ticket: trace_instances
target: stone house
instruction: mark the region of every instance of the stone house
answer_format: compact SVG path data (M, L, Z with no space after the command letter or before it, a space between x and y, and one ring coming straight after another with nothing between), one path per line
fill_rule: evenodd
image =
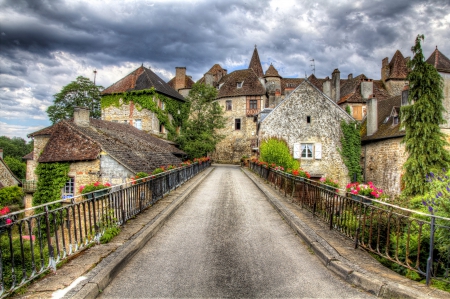
M382 80L384 81L388 91L395 96L384 99L371 98L367 103L368 107L368 113L362 124L362 164L365 181L371 181L377 186L383 189L390 195L398 195L401 191L401 178L403 171L403 165L406 161L408 157L402 142L405 132L401 127L401 121L400 108L404 105L408 105L408 100L407 71L405 62L410 58L404 58L398 50L389 64L386 57L383 61L382 74ZM426 61L435 67L444 80L444 97L443 104L444 108L443 115L448 123L441 125L442 132L448 136L446 140L450 141L450 120L448 111L450 111L450 60L445 56L437 48ZM403 90L399 93L400 85ZM395 70L396 67L401 70Z
M21 186L22 184L21 180L14 175L14 174L9 168L6 164L3 159L3 149L0 149L0 189L4 187L13 186Z
M187 76L186 73L186 67L176 67L176 73L175 77L168 81L167 84L184 97L187 97L194 83L191 76Z
M122 123L126 123L146 132L152 134L165 138L173 139L179 133L182 123L187 117L187 106L183 96L149 69L141 66L126 76L107 88L102 93L102 119L108 121ZM179 73L185 73L185 68L179 68Z
M28 135L34 139L34 149L27 161L27 181L38 181L35 170L39 163L66 162L70 163L69 175L70 179L62 191L62 196L76 196L80 185L92 184L97 181L104 183L108 182L114 185L129 182L130 178L140 171L150 173L159 166L178 165L185 153L171 144L161 139L155 137L125 123L119 123L89 118L89 109L76 107L74 114L74 118L69 120L63 120L54 125ZM27 207L31 206L31 195L27 195Z
M329 97L306 78L302 83L274 108L266 114L266 109L260 116L258 135L260 141L273 137L282 138L287 142L294 157L299 159L302 168L311 173L312 177L318 178L325 176L338 180L341 187L349 182L348 171L339 152L341 145L340 138L342 133L340 128L342 120L350 122L355 120Z

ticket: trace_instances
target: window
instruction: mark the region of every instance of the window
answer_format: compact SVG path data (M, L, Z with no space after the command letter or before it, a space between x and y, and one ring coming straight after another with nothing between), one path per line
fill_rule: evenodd
M249 109L257 109L257 100L249 100Z
M398 116L394 116L393 119L393 125L397 125L399 122L399 117Z
M165 133L165 130L164 125L160 124L159 131L161 133Z
M307 116L306 119L308 124L311 123L311 116Z
M301 145L301 158L312 159L313 157L313 144L311 143L304 143L302 144Z
M232 111L232 101L231 100L227 100L226 103L226 110L230 111L231 109Z
M241 119L237 118L235 120L235 130L240 130L241 128Z
M140 130L142 130L142 123L141 119L136 119L134 122L134 127Z
M237 88L242 88L243 84L243 80L242 82L237 82Z
M73 177L71 177L66 183L64 187L63 186L62 195L62 199L71 198L74 196L74 185L75 181Z

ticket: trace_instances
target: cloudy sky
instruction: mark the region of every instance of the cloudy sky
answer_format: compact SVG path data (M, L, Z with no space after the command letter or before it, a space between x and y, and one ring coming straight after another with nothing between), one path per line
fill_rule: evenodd
M53 101L53 95L79 75L93 79L93 71L97 70L96 83L107 87L143 64L167 81L175 75L175 67L185 66L188 74L197 80L216 63L231 71L247 67L256 44L265 71L272 62L282 77L303 77L312 73L311 59L314 59L316 77L330 76L333 69L340 68L342 78L351 73L355 76L362 73L374 79L380 79L381 60L385 57L391 58L397 48L407 57L417 34L425 34L424 53L427 58L437 46L446 56L450 58L450 2L446 0L415 1L411 0L349 0L227 0L221 1L197 0L0 0L0 135L23 137L50 124L45 110Z

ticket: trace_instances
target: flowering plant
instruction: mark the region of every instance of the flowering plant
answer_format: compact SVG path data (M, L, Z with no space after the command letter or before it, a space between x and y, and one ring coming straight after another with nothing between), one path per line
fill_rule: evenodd
M206 162L210 160L210 158L208 157L202 157L200 158L194 158L194 162L199 162L197 163L202 164L202 162Z
M7 206L0 209L0 216L3 216L8 214L9 212L10 214L10 210ZM11 222L13 221L9 218L7 218L4 223L9 224L13 223Z
M90 193L91 192L100 190L105 189L111 187L111 184L107 182L103 184L97 181L95 183L87 185L81 185L79 188L79 192L82 194Z
M357 182L353 182L355 183L350 183L346 186L347 192L348 192L354 195L360 195L368 197L377 199L385 197L383 190L375 187L372 182L368 182L367 184L361 184Z
M274 168L274 169L280 171L284 171L284 167L282 166L277 166L275 167Z
M329 186L336 188L339 188L339 185L337 180L333 180L324 176L325 177L321 177L320 180L321 183L326 185Z
M301 177L310 179L311 175L306 171L301 168L294 170L292 170L292 175Z

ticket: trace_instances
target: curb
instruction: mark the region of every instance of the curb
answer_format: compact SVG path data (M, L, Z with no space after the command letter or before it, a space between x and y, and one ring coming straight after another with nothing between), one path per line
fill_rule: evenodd
M427 293L411 287L394 282L385 282L364 273L365 271L356 265L353 264L342 256L324 239L300 220L300 219L285 206L260 183L249 170L242 168L241 169L263 193L268 201L286 222L314 253L324 266L348 283L358 287L378 297L387 298L444 298L446 297L432 297L433 292L440 292L431 288L427 289Z
M94 276L78 291L72 296L69 298L79 299L96 298L109 284L119 272L133 257L137 253L142 249L145 245L159 230L188 198L191 194L215 168L211 167L198 175L200 176L191 186L189 186L187 191L174 200L155 220L151 225L143 229L136 238L129 243L122 246L125 246L117 256L105 265L101 263L92 270L91 271L98 270L98 273Z

